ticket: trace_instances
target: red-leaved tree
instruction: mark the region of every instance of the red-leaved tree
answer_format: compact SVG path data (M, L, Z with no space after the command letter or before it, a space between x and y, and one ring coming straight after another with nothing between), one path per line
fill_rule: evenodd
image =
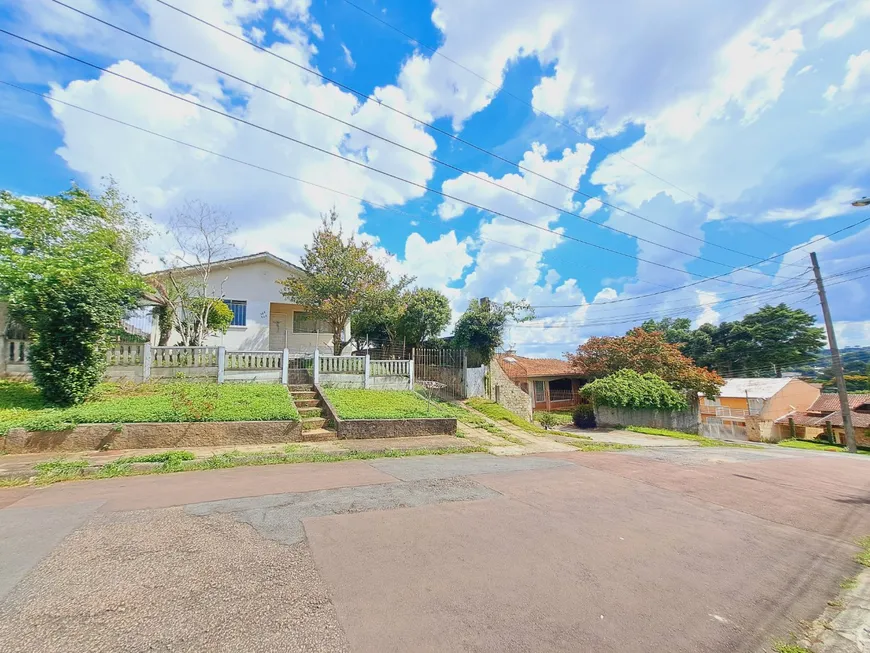
M696 366L692 360L681 353L677 345L668 343L660 331L648 332L640 328L635 328L622 337L592 337L574 353L566 353L567 358L575 368L592 378L601 378L623 369L631 369L641 374L654 373L672 385L675 389L691 393L701 392L710 397L715 397L724 381L720 375L707 369Z

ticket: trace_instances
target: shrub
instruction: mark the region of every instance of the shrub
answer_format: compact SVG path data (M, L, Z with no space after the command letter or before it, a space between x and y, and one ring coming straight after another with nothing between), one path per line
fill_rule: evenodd
M539 423L540 421L541 426L548 430L557 424L558 420L557 420L556 416L549 412L543 412L538 418Z
M575 407L572 415L574 425L578 428L595 428L596 424L593 406L590 404L580 404Z
M594 381L581 389L581 394L592 400L595 405L619 408L656 409L680 411L689 409L687 399L660 377L651 373L641 374L629 369L624 369L605 377Z

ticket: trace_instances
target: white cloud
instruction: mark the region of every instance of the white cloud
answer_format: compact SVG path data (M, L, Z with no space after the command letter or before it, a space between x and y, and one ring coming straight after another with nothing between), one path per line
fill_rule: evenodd
M870 90L870 50L865 50L860 53L851 55L846 63L846 73L842 83L838 88L836 85L829 86L824 95L826 100L832 100L838 95L846 94L855 95L861 94Z
M352 69L355 68L356 64L353 58L350 49L346 45L342 43L341 46L343 53L345 62L348 67Z
M596 198L591 198L586 200L580 213L583 217L588 217L597 212L603 205L601 200Z
M817 200L809 206L798 208L778 208L767 212L759 221L766 222L782 221L795 222L806 220L820 220L849 213L858 210L850 204L862 194L858 188L850 187L834 187L829 194Z

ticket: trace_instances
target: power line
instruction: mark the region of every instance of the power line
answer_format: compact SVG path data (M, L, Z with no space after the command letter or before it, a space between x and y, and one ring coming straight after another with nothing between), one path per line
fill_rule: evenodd
M730 269L734 266L657 242L607 224L597 222L586 216L560 207L500 183L493 179L470 171L409 147L397 141L356 125L304 103L211 65L201 60L173 49L58 0L51 0L56 4L67 8L77 13L146 43L213 71L227 78L232 79L322 116L432 162L528 200L535 202L559 213L563 213L579 219L601 228L683 255ZM752 273L763 276L774 276L753 268ZM736 250L731 250L759 261L761 257L745 254ZM575 192L583 194L580 190L565 186ZM706 242L703 238L694 237L695 241ZM624 211L639 218L646 219L629 211ZM602 202L614 208L620 207Z
M1 79L0 84L8 86L44 99L50 102L57 103L100 118L168 141L180 145L239 164L272 174L355 200L370 206L402 215L417 220L421 220L442 226L442 221L433 220L389 206L376 203L361 197L269 168L202 147L154 131L80 106L12 83ZM453 226L453 230L470 235L477 239L498 244L532 253L544 253L509 243L478 235L471 231Z
M713 277L708 277L622 252L541 226L460 198L440 190L404 178L306 142L231 114L200 103L100 66L1 28L0 32L35 46L143 87L198 108L230 119L278 137L314 150L326 155L396 180L462 203L484 212L513 221L556 236L603 250L614 254L701 279L698 283L719 278L723 283L757 289L764 289L758 286L722 279L732 272L751 267L744 266ZM776 258L774 255L762 262Z
M756 259L760 257L701 238L658 222L584 192L577 187L568 185L515 162L431 123L395 107L378 98L358 90L308 67L291 60L242 36L233 33L192 13L163 0L154 0L162 5L258 50L283 61L351 93L362 99L369 100L384 108L403 116L417 123L500 161L590 199L595 199L610 208L632 216L670 231L723 250ZM139 36L94 17L94 19L139 38ZM52 0L64 6L70 6L56 0ZM70 8L85 15L91 16L71 7ZM590 220L594 224L599 224Z
M440 50L427 45L380 17L349 0L344 0L345 3L401 35L408 40L417 45L457 66L493 87L497 94L502 92L531 109L536 113L543 115L560 126L573 132L582 139L587 141L591 140L568 123L534 106L531 102L524 99L511 92L502 85L495 83L459 62L443 54ZM645 173L679 191L692 199L713 209L717 209L717 207L649 170L630 160L618 151L608 147L599 141L595 145L616 156ZM785 244L784 240L771 234L751 223L743 223L760 233ZM162 4L168 4L162 0L156 0Z

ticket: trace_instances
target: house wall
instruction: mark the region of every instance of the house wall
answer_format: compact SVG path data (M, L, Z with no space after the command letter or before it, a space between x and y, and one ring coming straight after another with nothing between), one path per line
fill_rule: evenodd
M760 415L763 420L774 420L794 410L805 411L819 396L820 390L799 379L793 379L777 393L766 401Z
M223 297L228 300L242 300L247 302L245 326L231 326L226 333L209 337L203 344L209 346L223 346L232 351L257 351L270 350L270 325L279 329L290 327L291 332L287 335L287 347L293 351L312 351L315 346L325 349L331 346L332 334L292 334L292 312L303 308L287 302L281 291L280 281L294 273L283 266L263 261L244 263L232 268L218 268L212 271L212 281L208 289L209 294ZM174 331L168 344L175 345L180 337ZM345 325L344 340L350 340L350 324ZM152 335L152 345L157 343L156 324ZM279 337L280 345L276 350L283 349L284 337ZM272 325L273 318L276 324Z
M490 376L487 390L489 399L498 403L524 419L531 421L533 416L532 397L515 384L506 374L497 361L493 360L488 366Z

